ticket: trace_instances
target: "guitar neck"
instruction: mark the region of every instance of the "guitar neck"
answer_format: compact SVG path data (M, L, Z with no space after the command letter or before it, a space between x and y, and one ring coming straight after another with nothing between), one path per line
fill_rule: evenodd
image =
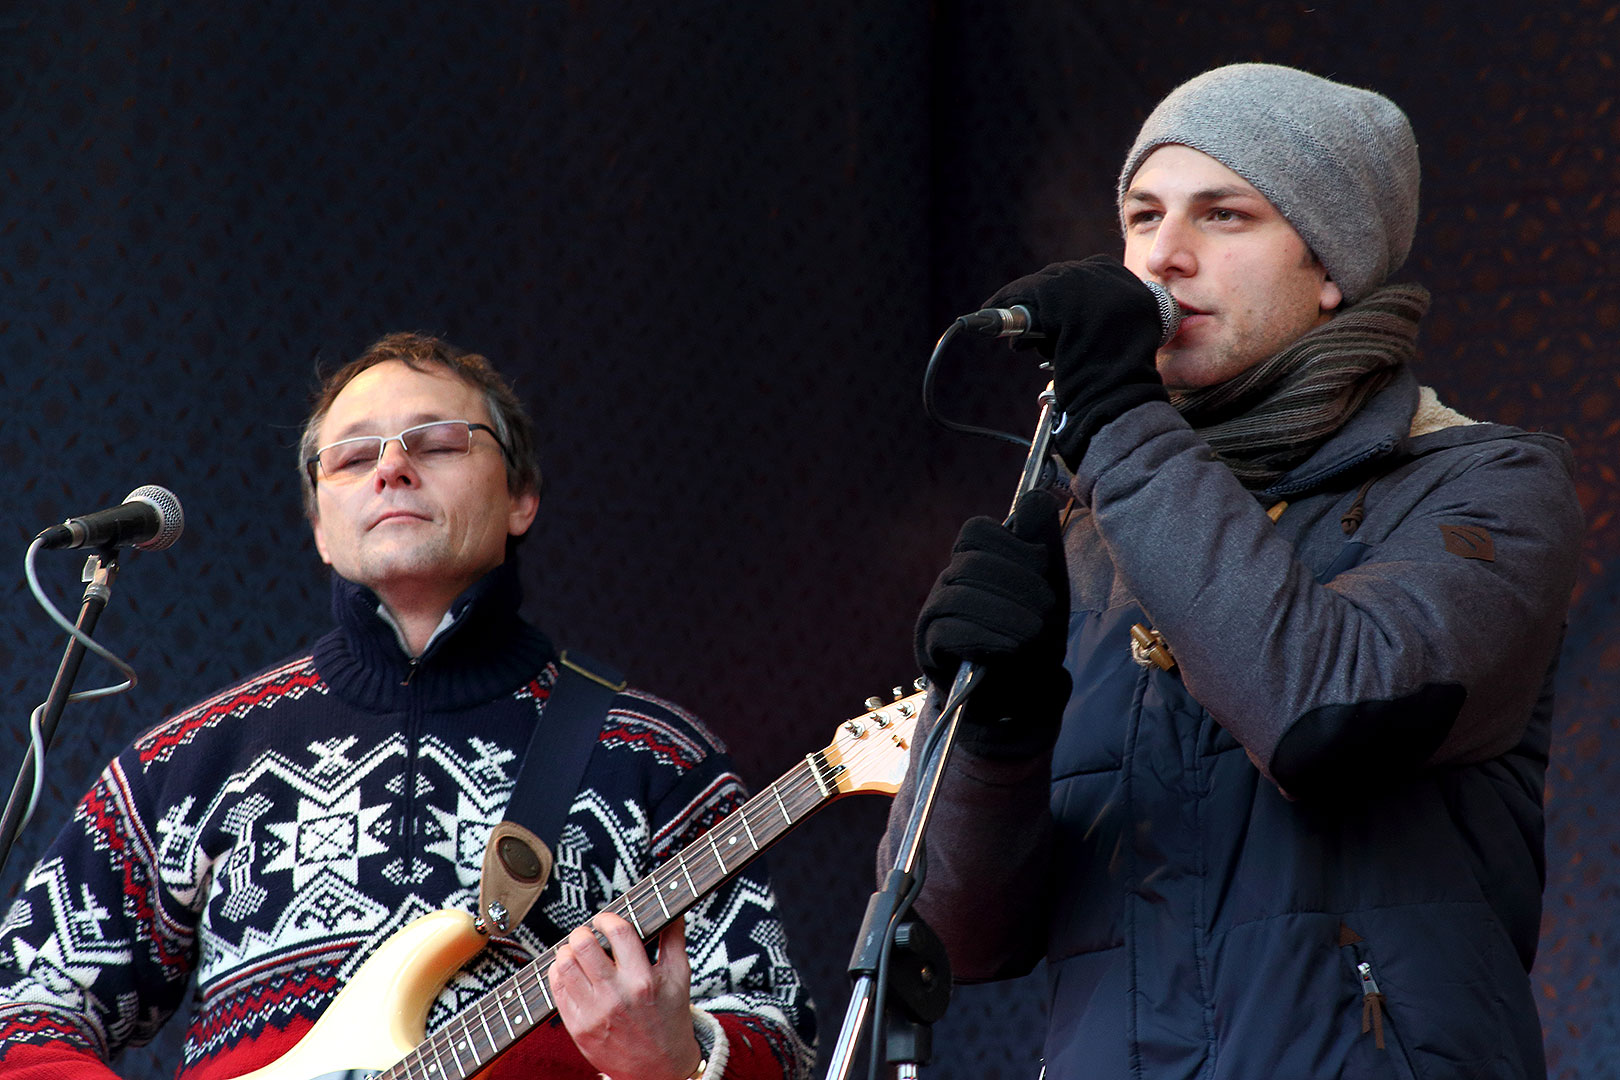
M839 794L838 779L843 766L829 763L825 752L817 750L605 908L628 921L647 941L816 810ZM379 1075L376 1080L463 1080L484 1066L556 1011L548 976L557 951L555 945L517 971Z

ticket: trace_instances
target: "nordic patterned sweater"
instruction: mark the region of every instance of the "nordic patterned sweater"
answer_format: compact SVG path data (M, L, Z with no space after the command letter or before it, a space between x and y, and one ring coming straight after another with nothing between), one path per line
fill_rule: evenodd
M125 1046L145 1044L174 1012L188 1012L179 1080L224 1080L271 1064L304 1035L364 960L395 931L419 915L445 908L474 911L485 839L502 815L534 725L542 722L557 670L549 640L519 617L517 572L510 562L469 589L418 661L408 659L370 592L335 578L332 602L338 626L312 649L208 698L143 734L106 768L32 873L0 930L0 1073L17 1080L112 1077L108 1064ZM588 919L746 799L719 741L693 717L665 702L629 689L614 699L557 846L555 871L533 912L511 942L498 942L455 975L429 1011L430 1033L557 937ZM693 1001L710 1047L711 1074L742 1080L809 1077L815 1026L806 989L790 961L765 870L758 861L687 913ZM485 1076L596 1077L554 1016L498 1060Z

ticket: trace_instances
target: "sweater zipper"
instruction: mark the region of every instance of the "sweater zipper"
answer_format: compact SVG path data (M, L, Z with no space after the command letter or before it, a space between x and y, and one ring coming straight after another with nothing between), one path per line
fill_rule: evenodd
M407 694L405 735L407 756L404 777L404 815L401 825L407 880L414 880L417 869L417 850L415 830L415 804L418 784L419 748L421 739L422 707L415 692ZM421 663L421 656L412 656L401 685L406 687L410 685Z

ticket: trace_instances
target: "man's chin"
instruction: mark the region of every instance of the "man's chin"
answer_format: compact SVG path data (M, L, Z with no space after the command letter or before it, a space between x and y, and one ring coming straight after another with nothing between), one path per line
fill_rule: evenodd
M1206 349L1179 348L1173 349L1167 348L1160 351L1156 358L1156 366L1166 389L1175 392L1189 392L1210 387L1230 379L1252 365L1236 363L1229 357Z
M446 565L445 555L440 546L432 543L404 542L404 538L396 538L388 542L369 545L352 564L353 576L345 573L345 577L374 589L395 580L411 581L440 576L448 576L453 570Z

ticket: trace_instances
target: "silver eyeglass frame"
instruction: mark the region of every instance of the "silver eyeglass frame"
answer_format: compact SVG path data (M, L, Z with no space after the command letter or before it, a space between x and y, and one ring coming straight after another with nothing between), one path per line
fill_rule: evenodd
M391 436L363 435L335 441L318 448L313 456L305 460L305 469L312 487L316 486L318 477L326 474L320 464L320 458L326 451L344 444L378 440L378 453L371 466L373 471L378 467L389 443L398 441L407 459L414 460L404 438L415 431L446 424L466 425L468 432L468 448L466 453L471 454L471 433L480 430L490 433L505 460L510 460L510 454L493 426L488 424L460 419L443 419L426 422L409 427Z

